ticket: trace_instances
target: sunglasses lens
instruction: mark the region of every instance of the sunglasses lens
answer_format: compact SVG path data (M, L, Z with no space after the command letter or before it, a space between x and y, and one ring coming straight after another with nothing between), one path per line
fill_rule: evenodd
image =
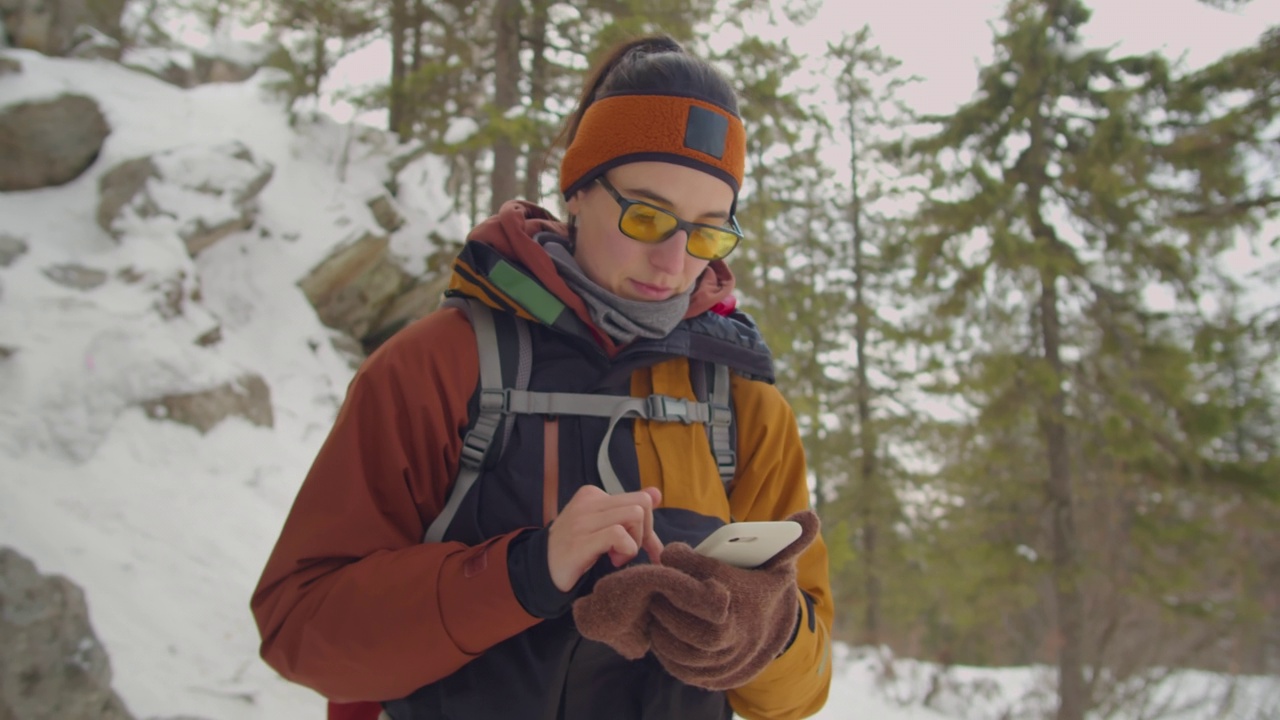
M736 235L728 231L705 227L699 227L688 239L688 252L695 257L708 260L716 260L725 257L736 247L740 238Z
M644 205L631 205L622 216L620 223L620 229L631 238L646 243L654 243L662 241L676 228L678 221L676 217L659 209Z

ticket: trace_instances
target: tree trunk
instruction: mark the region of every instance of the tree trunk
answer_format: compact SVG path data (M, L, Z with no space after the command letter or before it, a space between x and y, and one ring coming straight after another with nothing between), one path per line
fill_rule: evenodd
M469 169L467 178L468 214L469 218L468 227L475 227L480 221L480 181L479 174L476 170L480 159L480 153L475 150L469 150L464 154L466 165Z
M864 644L875 646L879 644L882 590L878 559L878 527L879 483L877 462L878 446L872 415L866 349L869 333L870 313L865 296L865 280L867 272L861 221L862 203L858 182L859 172L857 134L858 130L855 106L851 101L847 120L853 149L851 156L851 192L849 215L853 233L851 242L854 270L855 335L856 349L856 401L860 443L859 481L861 485L862 559L864 570L866 605L864 621Z
M502 123L493 144L494 162L490 185L490 212L496 213L504 202L515 198L517 191L517 169L519 148L507 126L508 113L519 104L519 81L521 72L519 24L521 9L521 0L499 0L494 9L495 75L493 122Z
M1051 146L1050 131L1044 115L1044 100L1037 100L1029 116L1030 143L1026 151L1027 168L1023 180L1027 193L1026 218L1039 253L1041 291L1038 306L1038 327L1031 328L1042 342L1043 358L1052 376L1052 391L1037 406L1038 423L1045 442L1048 469L1046 489L1051 524L1052 576L1056 609L1056 633L1059 647L1058 668L1059 704L1056 720L1083 720L1091 704L1083 673L1084 635L1083 597L1080 585L1081 558L1074 517L1074 499L1066 414L1066 392L1063 386L1065 374L1061 351L1061 322L1057 282L1065 250L1053 227L1046 222L1043 201L1045 191L1051 184L1049 165ZM1043 77L1049 72L1040 56L1043 48L1032 52L1028 70L1034 77ZM1062 11L1055 5L1050 8L1050 17L1059 17Z
M1051 515L1054 583L1060 651L1058 664L1060 701L1057 720L1082 720L1089 705L1083 674L1083 603L1079 586L1079 553L1074 520L1072 480L1068 452L1068 435L1065 423L1065 392L1061 387L1063 366L1060 350L1060 323L1055 273L1047 270L1042 272L1039 320L1045 360L1055 375L1055 389L1039 411L1039 421L1046 444L1048 463L1047 493Z
M409 36L410 47L408 51L409 61L403 88L403 101L401 119L407 126L406 133L411 136L420 117L419 110L422 100L421 80L415 82L423 62L424 26L427 21L424 0L413 0L413 8L410 19L411 32Z
M406 81L405 49L408 21L407 0L393 0L391 8L391 43L392 62L388 104L388 129L396 134L402 142L408 141L410 135L408 119L406 111Z
M550 64L547 57L547 30L549 22L548 8L551 0L533 0L530 33L530 45L532 52L530 71L530 100L531 110L540 122L546 108ZM522 197L533 202L541 202L541 179L547 148L540 133L526 148L524 187Z
M313 61L311 84L310 89L312 96L318 99L320 95L322 82L327 73L327 56L325 44L326 36L318 29L312 43Z
M808 419L812 442L806 450L809 457L808 467L813 477L814 510L821 517L824 509L827 490L824 472L828 461L827 441L823 431L823 414L826 403L826 390L823 386L824 369L820 352L823 338L823 327L816 321L800 320L809 330L808 344L811 353L805 360L802 384L809 386L802 391L812 398ZM819 252L818 239L814 229L818 209L816 204L808 207L805 225L804 248L809 257L817 257ZM805 270L807 291L813 293L819 286L818 269L810 263ZM816 311L811 302L806 304L802 312L802 318L812 318Z
M1030 154L1035 159L1034 174L1028 185L1028 219L1041 255L1038 327L1031 328L1042 340L1043 358L1053 376L1053 389L1037 409L1038 421L1046 448L1048 469L1046 488L1051 525L1052 567L1059 651L1059 706L1056 720L1082 720L1090 705L1083 673L1084 620L1082 595L1079 584L1080 556L1073 510L1074 502L1066 422L1066 394L1063 387L1064 367L1061 355L1061 326L1056 265L1063 250L1055 232L1043 219L1042 193L1048 182L1045 159L1047 155L1041 117L1032 119L1033 129Z

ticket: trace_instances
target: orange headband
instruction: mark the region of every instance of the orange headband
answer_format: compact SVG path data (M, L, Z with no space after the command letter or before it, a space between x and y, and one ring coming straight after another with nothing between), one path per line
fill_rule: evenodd
M719 106L693 98L669 95L619 95L598 100L588 107L581 120L574 139L563 156L560 175L561 189L566 199L611 168L631 162L650 161L671 162L695 168L722 179L732 187L736 196L742 184L746 153L745 131L739 117Z

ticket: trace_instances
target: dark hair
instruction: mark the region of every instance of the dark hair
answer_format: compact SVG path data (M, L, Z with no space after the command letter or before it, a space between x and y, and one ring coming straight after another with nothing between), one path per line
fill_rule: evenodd
M722 73L705 61L690 54L674 39L664 33L630 40L615 46L591 72L574 111L567 119L553 146L568 147L573 141L582 118L591 104L598 100L615 95L645 93L687 95L718 105L737 116L738 112L737 96L732 86Z

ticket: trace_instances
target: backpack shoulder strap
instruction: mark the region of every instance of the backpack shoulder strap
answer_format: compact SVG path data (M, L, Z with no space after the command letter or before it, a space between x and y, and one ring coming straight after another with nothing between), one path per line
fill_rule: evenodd
M716 464L727 495L736 471L736 446L729 369L727 365L693 361L691 367L697 403L655 394L646 398L569 393L528 392L532 363L531 335L526 322L505 314L500 317L491 308L478 300L467 298L450 298L444 304L464 310L474 328L480 365L479 413L463 441L458 475L444 507L428 528L423 542L440 542L482 470L493 465L511 436L514 414L575 415L611 418L596 464L606 491L616 495L624 491L608 459L609 441L618 422L628 416L667 422L704 422ZM513 358L508 343L502 343L497 323L513 321L516 350Z
M451 298L444 304L464 310L475 332L480 369L479 378L480 392L478 414L463 441L458 473L445 506L428 528L424 536L424 542L440 542L464 499L488 461L501 454L501 448L509 440L513 425L511 417L506 413L504 371L506 375L514 374L514 387L521 391L528 387L532 363L531 341L527 324L513 317L518 350L514 368L509 367L512 359L501 351L495 314L491 308L478 300ZM500 432L501 436L496 453L492 451Z
M728 366L716 362L711 378L709 397L711 408L711 419L707 426L712 450L723 483L727 493L735 477L737 468L735 415L732 404L730 372Z
M732 404L730 374L728 366L699 360L690 360L691 378L696 398L708 404L709 412L706 430L710 447L727 495L736 473L736 448L735 417Z

